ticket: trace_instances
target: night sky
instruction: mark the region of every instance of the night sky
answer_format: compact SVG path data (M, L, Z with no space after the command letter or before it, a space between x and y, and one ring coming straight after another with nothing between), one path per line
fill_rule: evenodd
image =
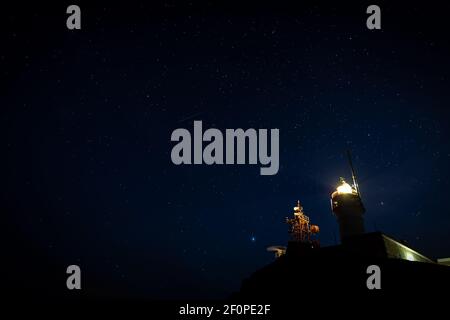
M1 14L0 89L1 196L5 258L10 284L22 292L36 292L51 296L65 290L65 268L72 263L82 267L83 294L94 297L185 298L223 298L238 290L242 280L274 259L265 247L288 243L286 219L299 199L307 215L322 229L319 238L322 246L338 244L339 234L329 199L341 176L351 177L344 151L351 149L366 210L366 231L380 230L434 258L450 256L449 167L450 42L446 30L450 6L425 3L420 7L378 3L382 12L382 30L367 30L366 23L368 2L350 5L328 4L309 6L272 4L239 6L222 4L165 2L149 6L135 2L92 4L80 0L82 30L66 29L66 7L73 3L4 7ZM174 165L171 161L171 132L179 127L193 131L193 120L203 120L203 128L263 128L280 130L280 171L274 176L260 176L260 165Z

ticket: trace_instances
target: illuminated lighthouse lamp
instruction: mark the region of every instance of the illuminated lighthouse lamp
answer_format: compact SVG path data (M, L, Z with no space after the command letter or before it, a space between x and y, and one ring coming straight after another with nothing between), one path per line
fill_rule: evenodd
M342 178L340 178L340 185L336 188L338 194L353 194L358 192Z

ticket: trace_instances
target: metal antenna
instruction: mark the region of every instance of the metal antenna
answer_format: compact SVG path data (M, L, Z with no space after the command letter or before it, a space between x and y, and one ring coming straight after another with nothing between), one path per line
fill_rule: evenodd
M354 169L352 160L350 150L347 150L347 153L348 159L352 174L353 185L355 186L356 191L360 198L361 198L361 195L359 187L357 180L355 171Z

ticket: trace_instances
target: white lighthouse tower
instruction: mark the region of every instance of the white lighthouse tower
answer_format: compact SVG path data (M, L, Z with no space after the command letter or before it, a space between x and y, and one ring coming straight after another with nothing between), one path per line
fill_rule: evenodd
M352 173L353 186L349 184L342 178L340 178L340 184L331 196L331 202L332 210L336 217L339 225L341 243L344 242L349 237L365 233L364 224L364 217L363 217L365 210L364 206L362 202L360 192L352 162L350 153L348 150L347 154Z

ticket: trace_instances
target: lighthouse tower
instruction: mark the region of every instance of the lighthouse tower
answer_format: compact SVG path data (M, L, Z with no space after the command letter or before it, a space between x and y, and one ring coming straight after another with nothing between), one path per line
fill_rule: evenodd
M361 200L359 192L357 190L356 186L351 186L342 178L340 178L340 183L335 192L332 193L331 200L332 210L336 217L339 225L341 243L344 242L347 237L362 234L365 232L364 227L364 221L363 216L365 209Z
M364 226L364 220L363 216L365 211L361 198L360 190L353 164L350 152L351 151L347 150L347 156L352 175L353 185L349 185L341 176L340 183L335 192L332 193L331 198L331 204L332 210L336 217L339 225L341 243L345 242L345 239L349 238L349 237L365 233Z

